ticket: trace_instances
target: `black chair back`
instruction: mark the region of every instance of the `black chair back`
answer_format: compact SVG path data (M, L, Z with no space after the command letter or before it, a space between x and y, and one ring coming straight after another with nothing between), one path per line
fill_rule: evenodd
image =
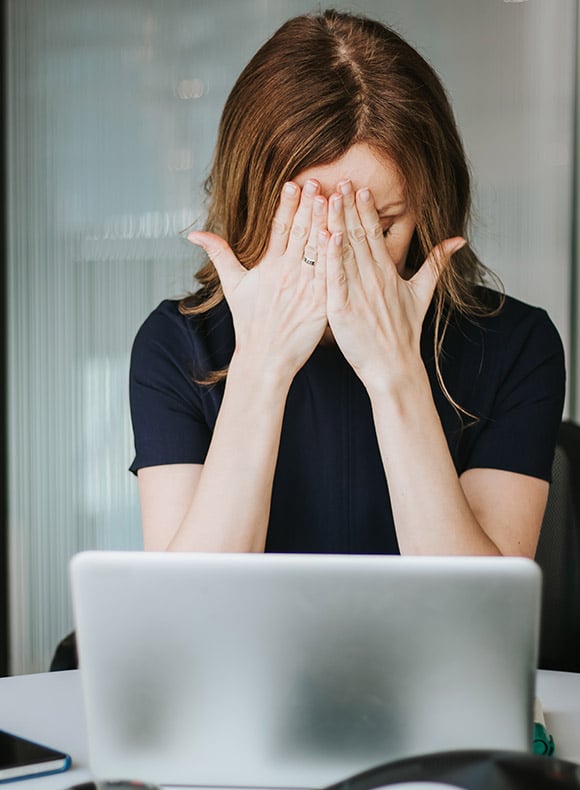
M580 672L580 425L565 420L561 426L553 465L552 482L536 555L536 560L542 569L544 578L542 606L542 621L539 666L544 669Z

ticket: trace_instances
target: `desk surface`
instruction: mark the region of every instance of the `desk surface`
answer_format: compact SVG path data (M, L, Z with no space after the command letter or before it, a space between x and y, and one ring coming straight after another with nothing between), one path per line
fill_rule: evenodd
M0 728L4 729L64 751L71 755L73 766L68 772L11 785L19 790L61 790L90 780L86 732L81 694L80 675L78 671L19 676L0 679ZM559 757L580 763L580 674L540 671L538 675L537 694L543 705L547 726L554 737Z

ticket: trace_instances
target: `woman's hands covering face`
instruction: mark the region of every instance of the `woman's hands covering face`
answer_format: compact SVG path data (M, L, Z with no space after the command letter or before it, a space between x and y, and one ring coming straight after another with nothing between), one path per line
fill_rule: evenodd
M233 316L237 351L251 354L269 370L293 377L306 361L320 341L327 325L326 308L326 279L323 267L304 262L304 257L316 260L319 234L327 225L327 201L320 194L318 182L308 181L302 190L292 182L285 184L272 225L270 239L265 255L254 267L248 270L242 266L225 240L214 234L196 231L188 236L189 240L203 247L216 268L225 296Z
M273 222L267 251L257 265L248 271L241 265L226 241L211 233L197 232L190 234L189 240L203 247L215 266L234 321L237 350L255 355L266 367L294 376L320 341L328 324L340 349L367 388L388 388L412 374L420 360L419 346L422 324L441 269L452 254L466 243L459 237L445 240L433 250L417 273L409 280L403 278L389 252L389 244L369 189L361 189L355 194L350 181L342 181L327 203L317 182L310 179L302 190L292 182L285 185ZM305 257L316 261L314 266L303 261Z
M355 193L349 180L338 184L337 192L329 199L328 232L317 256L326 270L327 288L327 317L335 339L344 355L368 389L388 389L412 378L420 360L420 338L423 321L442 268L452 255L467 242L459 237L446 240L433 249L421 267L412 278L406 279L399 273L396 263L403 269L406 250L401 261L395 262L389 252L389 243L369 189L362 189ZM396 233L396 222L392 230Z

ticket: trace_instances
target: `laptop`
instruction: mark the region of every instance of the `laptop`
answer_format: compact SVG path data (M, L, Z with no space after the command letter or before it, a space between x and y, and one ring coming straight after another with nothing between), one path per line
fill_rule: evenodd
M442 558L375 556L203 554L87 552L72 558L72 586L91 769L97 779L133 779L162 784L250 787L321 788L379 764L424 753L456 749L501 749L531 751L541 585L541 572L533 561L515 558Z

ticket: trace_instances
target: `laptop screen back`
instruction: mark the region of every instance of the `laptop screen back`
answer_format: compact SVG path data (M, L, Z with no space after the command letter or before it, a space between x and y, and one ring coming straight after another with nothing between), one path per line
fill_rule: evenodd
M540 597L540 571L530 560L499 558L434 558L284 555L204 555L97 552L78 555L72 562L73 592L92 772L100 779L126 777L160 783L265 787L321 787L381 763L421 753L452 749L530 749Z

